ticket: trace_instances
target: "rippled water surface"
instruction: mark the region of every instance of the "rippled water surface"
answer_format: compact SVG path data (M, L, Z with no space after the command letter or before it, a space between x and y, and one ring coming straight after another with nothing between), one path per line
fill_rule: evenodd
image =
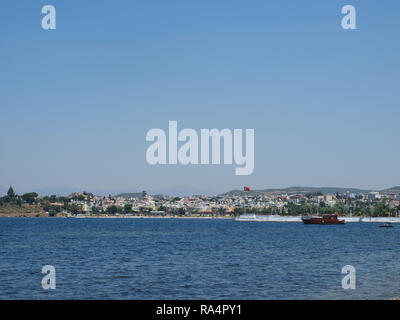
M79 219L35 218L0 218L0 299L367 299L385 299L400 295L400 225L390 228L379 228L378 224L358 223L349 223L343 226L322 226L291 223L236 222L232 220L174 219ZM43 275L41 271L43 265L53 265L56 269L56 290L42 290L41 282ZM356 267L356 290L343 290L341 270L346 264Z

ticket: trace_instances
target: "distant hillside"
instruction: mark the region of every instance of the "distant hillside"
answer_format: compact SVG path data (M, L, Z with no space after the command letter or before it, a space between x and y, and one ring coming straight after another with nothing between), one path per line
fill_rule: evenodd
M185 186L172 186L167 188L151 189L148 190L151 195L157 194L159 195L161 194L174 197L176 196L181 197L197 195L205 195L210 196L217 195L223 192L222 190L217 191L212 189L204 189L196 188Z
M174 197L181 197L197 195L206 195L211 196L220 194L221 192L217 192L212 190L200 189L191 187L181 186L173 186L168 188L152 189L147 190L149 195L162 195ZM142 197L142 192L131 193L121 192L113 197L133 198Z
M137 192L135 193L121 193L114 196L115 198L119 197L127 199L132 198L142 198L142 192Z
M374 190L369 190L353 188L333 187L308 187L294 186L296 187L280 188L274 188L258 190L252 190L248 192L244 192L243 190L233 190L224 194L227 195L241 195L248 194L246 195L268 194L272 194L285 193L289 194L296 193L301 193L305 194L310 193L315 193L319 192L323 194L327 194L342 193L349 192L357 194L362 193L368 193Z
M396 187L392 187L381 191L389 192L393 192L400 193L400 186L394 186Z

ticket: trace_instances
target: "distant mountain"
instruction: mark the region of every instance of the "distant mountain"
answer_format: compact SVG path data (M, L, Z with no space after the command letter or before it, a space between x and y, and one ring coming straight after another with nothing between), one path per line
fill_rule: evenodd
M274 188L258 190L253 190L246 192L242 190L233 190L224 194L227 195L238 195L251 194L249 195L265 194L288 193L288 194L295 193L304 193L302 194L311 193L315 193L319 192L323 194L327 194L342 193L348 192L357 194L364 193L368 193L374 190L369 190L353 188L333 187L308 187L294 186L296 187L280 188Z
M118 198L119 197L127 199L132 198L141 198L143 194L141 193L143 192L138 192L134 193L121 193L114 196L114 197Z
M218 191L206 189L199 189L190 187L182 186L176 186L174 187L159 189L148 190L149 194L154 195L159 195L176 196L181 197L197 195L205 195L210 196L217 195L221 193L221 191L218 192Z
M394 186L396 187L392 187L387 189L382 190L382 191L389 192L395 192L400 193L400 186Z
M189 187L185 187L181 186L182 187L174 187L162 189L154 189L148 190L148 194L153 196L155 195L176 196L181 197L197 195L216 195L219 193L208 190L198 189ZM132 198L138 198L142 197L142 192L135 192L133 193L126 192L122 193L120 193L114 196L115 197Z

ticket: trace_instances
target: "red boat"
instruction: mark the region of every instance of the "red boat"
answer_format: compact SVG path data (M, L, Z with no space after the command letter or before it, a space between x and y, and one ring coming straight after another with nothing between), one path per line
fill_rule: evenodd
M302 220L304 224L327 224L325 225L332 224L344 224L345 222L345 220L339 220L338 218L338 214L336 213L334 214L325 214L321 216L323 217L316 217L308 216L302 217Z

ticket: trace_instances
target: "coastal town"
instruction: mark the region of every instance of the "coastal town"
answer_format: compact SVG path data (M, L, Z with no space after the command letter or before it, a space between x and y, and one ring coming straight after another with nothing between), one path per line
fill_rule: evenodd
M199 195L180 197L161 195L150 195L145 191L134 193L124 193L116 195L97 195L85 191L73 193L67 196L40 196L34 192L17 195L11 186L6 195L0 198L0 216L34 216L67 217L116 217L120 216L175 217L236 217L242 214L297 216L308 214L316 215L336 212L340 215L345 216L374 217L400 217L400 186L380 191L338 190L334 193L334 188L296 188L257 190L251 190L247 187L242 190L234 190L224 194L211 196Z

